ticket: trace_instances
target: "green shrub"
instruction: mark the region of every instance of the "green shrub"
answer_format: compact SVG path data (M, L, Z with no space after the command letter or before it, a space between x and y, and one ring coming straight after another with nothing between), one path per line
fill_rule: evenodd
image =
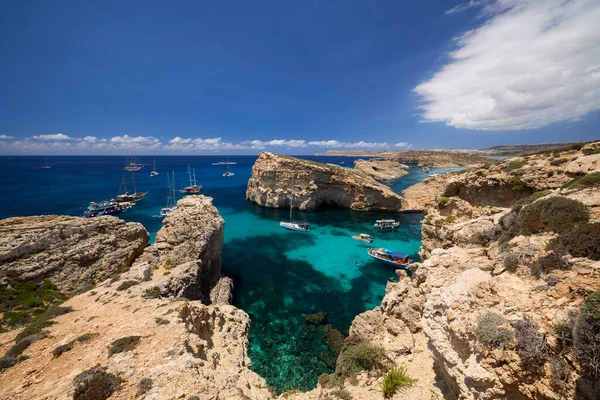
M521 360L521 364L527 369L534 371L542 367L547 360L549 353L544 333L538 332L537 325L531 316L525 314L524 318L518 321L514 324L517 346L516 351Z
M547 190L543 191L540 191L533 193L530 197L534 199L538 199L549 195L553 193L552 192L551 190Z
M568 159L564 158L557 158L559 159L552 160L550 163L550 165L554 166L558 166L563 164L569 161Z
M513 191L521 191L525 189L526 185L521 181L520 177L516 176L514 176L510 178L508 182L510 186Z
M519 215L521 226L520 233L528 235L539 233L543 231L552 231L558 233L570 228L574 224L587 222L589 218L589 212L586 206L581 202L563 197L555 196L548 198L544 198L522 208Z
M520 262L521 258L519 254L510 252L509 253L505 253L502 258L503 260L503 265L506 270L512 272L516 271Z
M143 395L152 389L153 383L152 379L148 378L143 378L138 384L137 393L136 391L136 396L139 397Z
M52 323L52 319L56 317L67 313L72 311L71 307L50 306L44 313L39 315L32 320L30 324L23 329L15 338L15 343L29 336L39 334L46 327L50 326L53 322Z
M87 342L100 335L97 333L86 333L76 338L77 341L80 342Z
M170 323L170 321L169 320L158 317L154 319L157 325L165 325Z
M352 400L352 398L349 392L345 389L340 388L340 389L330 392L332 393L330 394L342 400Z
M555 324L554 328L554 332L557 338L558 346L560 351L566 350L572 346L573 342L573 331L576 318L577 314L569 310L568 316L566 320L559 321Z
M506 347L513 342L513 335L511 331L506 328L501 326L505 321L503 317L496 313L488 312L481 317L476 330L477 341L485 346L492 348L502 348Z
M573 334L574 354L581 367L582 375L586 378L590 378L597 381L600 377L600 289L587 297L582 305L575 323Z
M568 184L568 188L574 189L578 189L590 187L595 187L600 186L600 172L595 172L593 173L587 174L580 178Z
M56 347L53 351L53 359L59 357L64 353L71 350L73 347L73 342L69 342L69 343Z
M567 362L562 358L553 358L550 363L551 380L551 386L560 391L564 390L568 387L568 383L571 376L571 371L569 366Z
M162 295L160 289L156 286L154 286L154 287L146 289L143 297L147 298L152 299L160 298Z
M600 146L599 148L591 149L592 148L585 149L583 150L583 154L585 155L600 154Z
M455 222L457 218L455 217L457 216L449 215L448 215L445 220L445 221L447 224L451 224Z
M115 290L120 291L126 290L133 286L137 285L141 282L133 280L128 280L130 281L125 281L120 284L117 288L117 289Z
M73 400L107 400L113 393L119 389L121 380L115 375L105 372L105 368L99 367L95 367L78 375L74 379L75 389L73 395Z
M388 399L394 396L395 393L402 388L411 386L415 381L407 373L404 367L394 367L390 369L384 378L382 386L382 390L384 398Z
M202 400L197 396L192 396L187 399L188 400Z
M549 243L548 248L553 248L570 254L575 257L585 257L594 260L600 260L600 223L594 223L590 224L584 224L572 226L571 228L560 235Z
M554 270L569 270L572 266L562 258L560 254L555 251L537 259L534 263L530 265L530 271L533 276L537 278L541 276L549 273Z
M514 160L516 161L511 161L503 167L503 170L507 172L513 171L518 169L526 165L527 164L527 160Z
M553 177L554 175L554 171L548 171L547 173L547 177Z
M109 357L113 356L112 355L133 350L139 343L141 336L130 336L126 337L120 338L111 343L109 349Z
M385 356L383 349L368 342L361 342L349 345L343 350L338 358L336 366L336 374L345 377L353 377L364 370L374 370L379 368Z
M450 201L451 199L447 197L439 197L437 201L438 207L440 209L442 209L446 207Z

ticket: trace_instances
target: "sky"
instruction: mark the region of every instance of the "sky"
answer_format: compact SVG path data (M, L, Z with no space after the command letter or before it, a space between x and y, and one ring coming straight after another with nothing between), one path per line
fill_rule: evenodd
M600 0L432 0L428 1L322 0L188 1L7 1L0 3L0 154L58 154L255 154L263 150L296 155L343 149L388 150L439 148L485 148L495 145L600 140Z

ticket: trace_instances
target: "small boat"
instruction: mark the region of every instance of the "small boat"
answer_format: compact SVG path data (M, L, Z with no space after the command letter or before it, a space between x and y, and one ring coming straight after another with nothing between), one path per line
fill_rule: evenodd
M150 174L151 177L159 175L158 174L158 172L156 170L156 165L155 160L154 158L153 165L153 169Z
M45 164L40 167L40 168L45 169L49 169L52 167L48 164L47 160L45 160Z
M310 227L309 223L294 221L293 218L293 196L294 178L292 177L291 193L290 202L290 212L289 221L280 221L280 227L290 230L299 231L305 231L305 232L309 231Z
M111 215L120 213L124 211L129 207L121 204L115 201L111 200L112 201L103 201L98 203L94 202L90 202L87 208L83 213L83 217L89 218L106 215Z
M223 174L224 177L229 177L234 176L234 173L232 172L231 171L229 163L227 166L227 169Z
M139 163L137 159L138 158L131 158L131 160L128 156L126 159L126 163L124 167L124 170L132 172L139 171L140 169L144 167L144 165Z
M440 174L437 172L435 172L428 175L430 177L436 177Z
M238 163L234 162L226 161L227 162L221 161L219 162L212 163L213 166L228 165L235 165Z
M392 219L382 219L380 220L376 220L374 225L373 226L374 228L381 229L394 229L400 225L400 223L399 222Z
M361 233L361 234L356 236L352 236L353 239L363 242L368 243L372 243L373 241L373 237L370 235Z
M136 173L132 172L132 177L134 189L134 193L128 193L126 182L125 178L123 178L121 187L124 191L116 196L116 203L133 203L138 201L144 198L148 193L147 191L138 193L136 187L135 174Z
M160 216L166 216L179 208L177 206L175 187L174 170L173 172L173 177L169 185L169 192L167 198L167 203L165 207L160 210ZM169 176L167 172L167 177L169 182Z
M397 267L405 266L412 262L409 255L388 249L382 248L369 248L367 251L368 255L386 264L393 265Z
M179 191L186 194L199 194L202 187L203 186L197 185L195 171L195 168L192 175L192 170L188 164L188 166L189 184L190 185Z

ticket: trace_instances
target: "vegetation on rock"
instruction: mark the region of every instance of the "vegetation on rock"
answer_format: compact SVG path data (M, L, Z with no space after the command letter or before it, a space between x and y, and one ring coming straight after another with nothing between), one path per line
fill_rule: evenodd
M505 322L504 318L498 314L489 312L481 317L476 330L476 335L479 342L485 346L492 348L502 348L507 346L513 342L513 333L507 328L502 326Z
M543 366L548 359L549 352L544 333L538 332L538 326L531 316L525 315L523 319L519 320L514 325L516 336L517 346L516 350L521 360L522 365L527 369L535 371Z
M113 374L107 373L105 368L99 367L94 367L78 375L74 379L75 389L73 395L73 400L107 400L113 393L119 389L121 380Z
M448 197L441 197L437 199L438 208L442 209L446 207L450 201L451 199Z
M138 384L136 395L136 397L138 397L142 396L152 389L153 385L153 383L152 379L148 378L143 378Z
M133 350L138 344L142 336L128 336L126 337L120 338L114 341L110 344L109 351L109 357L113 356L112 355Z
M71 350L73 347L73 343L71 340L71 342L61 345L55 348L52 353L53 355L53 359L59 357L64 353Z
M551 241L548 246L549 249L553 248L564 252L568 252L572 257L586 257L593 260L600 260L600 223L594 223L590 224L583 224L573 226Z
M578 189L590 187L595 187L600 186L600 172L595 172L593 173L587 174L580 178L568 184L568 188L574 189Z
M15 343L29 336L38 334L45 328L49 326L53 323L52 319L56 317L67 313L72 311L71 307L52 306L43 313L34 318L15 338Z
M382 386L382 390L384 398L388 399L393 397L396 392L402 388L411 386L415 381L414 379L410 377L403 366L397 367L393 366L388 372L384 378Z
M130 281L125 281L120 284L117 288L117 289L115 290L120 291L126 290L133 286L137 285L141 282L133 280L128 280Z
M573 353L581 368L581 387L593 392L600 393L600 296L600 289L589 295L582 305L574 326L573 337Z

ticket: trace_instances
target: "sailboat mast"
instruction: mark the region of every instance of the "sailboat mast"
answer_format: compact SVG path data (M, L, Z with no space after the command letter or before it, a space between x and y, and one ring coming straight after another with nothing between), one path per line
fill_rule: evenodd
M195 172L195 168L193 168L193 186L196 186L197 185Z
M294 191L293 192L294 187L294 177L292 176L291 194L290 207L290 216L289 218L291 223L292 219L293 201Z
M172 180L172 184L171 188L172 188L173 205L175 205L177 204L176 197L175 185L174 170L172 172L173 176Z
M132 177L134 189L134 194L137 193L136 184L135 177L135 173L136 172L132 171Z
M192 186L192 177L190 165L188 163L188 173L190 186Z

